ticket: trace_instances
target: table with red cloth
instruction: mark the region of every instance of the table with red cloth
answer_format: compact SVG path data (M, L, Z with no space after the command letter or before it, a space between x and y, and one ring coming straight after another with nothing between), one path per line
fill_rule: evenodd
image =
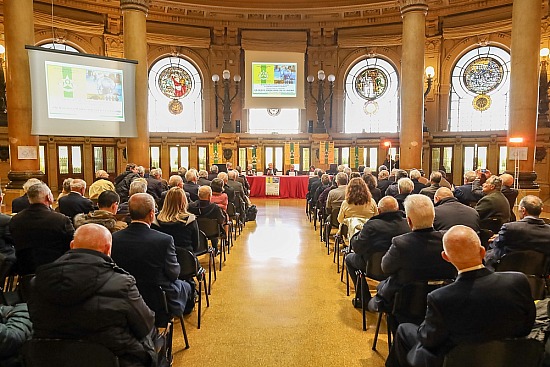
M305 199L308 189L309 176L273 176L280 179L279 182L279 196L266 196L266 176L246 176L250 186L250 197L262 197L285 198L298 198Z

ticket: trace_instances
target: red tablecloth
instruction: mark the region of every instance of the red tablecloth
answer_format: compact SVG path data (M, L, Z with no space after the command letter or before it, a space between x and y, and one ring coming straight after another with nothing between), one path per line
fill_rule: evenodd
M276 176L280 179L279 186L279 194L278 198L300 198L305 199L308 187L309 176ZM266 176L246 176L250 186L250 197L277 197L275 196L266 196Z

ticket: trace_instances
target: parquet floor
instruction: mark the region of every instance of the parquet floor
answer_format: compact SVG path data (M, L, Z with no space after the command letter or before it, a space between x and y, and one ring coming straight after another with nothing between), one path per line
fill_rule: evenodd
M174 367L215 366L239 367L254 366L341 366L382 367L388 352L384 324L376 352L371 350L376 323L376 315L368 314L368 328L366 332L361 330L361 312L351 306L351 296L347 297L345 283L341 282L331 255L327 256L326 249L306 217L304 210L304 200L284 199L254 199L259 211L256 222L248 222L243 233L239 236L213 286L209 308L203 308L201 330L197 330L197 314L196 310L185 319L191 349L184 350L180 326L175 324Z

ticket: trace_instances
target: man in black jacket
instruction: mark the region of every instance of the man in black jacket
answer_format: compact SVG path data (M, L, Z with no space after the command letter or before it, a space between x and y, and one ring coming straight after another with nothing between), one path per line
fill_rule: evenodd
M59 212L67 216L74 222L74 217L78 214L82 213L87 214L91 211L93 211L93 204L91 200L83 196L86 190L86 182L81 179L73 179L70 184L71 193L60 198L59 199Z
M483 267L482 262L485 252L476 233L469 227L459 225L450 229L443 238L444 251L442 257L453 264L459 273L455 282L434 291L428 294L425 321L419 326L408 323L399 326L395 340L386 363L387 367L405 366L440 367L443 363L444 355L457 344L466 343L476 344L494 340L527 336L532 329L535 318L535 307L527 278L524 274L513 272L494 273Z
M442 187L440 187L436 192L434 196L435 206L434 230L448 230L455 225L464 225L473 229L476 233L480 233L480 222L478 212L473 208L459 202L453 195L450 189Z
M378 204L378 210L379 214L369 219L364 225L361 231L351 239L351 244L353 251L346 256L346 265L349 273L356 287L356 295L352 302L355 307L361 307L361 300L356 282L355 271L360 270L365 271L369 257L376 252L386 252L390 246L393 237L409 232L410 230L404 215L399 209L398 204L396 199L390 196L386 196L381 199ZM366 283L363 283L364 289L368 289Z
M23 185L24 195L14 199L11 204L13 214L17 213L29 207L30 203L28 199L27 191L31 186L42 182L41 180L34 178L32 178L28 180Z
M198 194L199 200L193 202L188 205L188 212L194 214L198 218L203 218L216 219L221 228L226 220L226 216L218 205L210 202L212 191L211 187L207 186L200 186ZM218 243L216 238L212 240L212 245L217 252L217 247Z
M126 167L126 171L121 174L115 178L115 186L117 194L120 196L121 202L125 202L128 201L129 195L129 191L131 182L135 179L141 177L139 173L138 167L133 163L129 163Z
M71 250L54 262L40 267L31 283L32 296L29 302L29 310L34 330L34 337L45 338L80 339L103 345L118 356L121 367L130 366L152 366L152 361L156 359L151 338L154 332L154 315L144 302L137 288L135 279L116 265L110 257L111 245L111 235L105 227L95 224L86 224L78 228L71 244ZM82 356L87 359L93 356Z
M454 195L457 199L457 200L463 204L473 207L476 205L478 200L482 198L482 193L478 190L474 191L473 188L474 181L476 180L476 172L472 171L467 171L464 175L464 184L455 188Z

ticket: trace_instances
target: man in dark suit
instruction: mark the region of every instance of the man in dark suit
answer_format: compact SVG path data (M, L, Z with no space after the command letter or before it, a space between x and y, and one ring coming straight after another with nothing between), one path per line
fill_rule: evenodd
M454 195L460 203L473 207L474 207L482 196L478 191L473 191L473 184L476 178L476 173L473 171L467 171L464 175L464 184L455 188Z
M200 186L205 186L203 185L210 186L211 182L212 181L208 180L208 172L205 170L200 170L198 173L198 177L197 184Z
M476 233L480 233L479 218L479 214L475 209L459 202L453 195L453 194L449 188L440 187L436 192L434 196L435 206L434 230L448 230L455 225L464 225L473 229Z
M379 214L369 219L364 225L361 231L351 239L351 244L353 251L347 255L345 259L347 268L355 286L356 291L356 295L352 302L355 307L361 307L361 299L356 282L355 271L360 270L365 271L369 257L376 252L388 251L393 237L409 232L410 230L403 212L399 210L398 203L396 199L390 196L382 198L378 204L378 210ZM365 281L363 284L364 289L368 289Z
M146 178L147 184L147 193L151 195L157 201L160 199L163 191L163 187L161 179L161 173L160 169L152 169L150 172L149 177Z
M178 279L180 272L180 266L177 260L173 238L169 235L157 231L150 228L151 223L155 220L155 201L148 193L138 193L131 196L129 202L129 210L132 221L128 228L114 233L113 235L112 258L119 266L130 273L136 280L138 288L145 299L151 299L155 296L146 293L150 290L142 285L156 285L161 287L166 293L170 312L174 315L179 315L190 312L193 308L194 298L191 285L187 282Z
M273 163L269 163L267 168L264 171L264 175L269 175L273 176L276 175L277 171L278 170L274 167Z
M308 189L307 198L312 198L315 193L317 189L321 184L321 178L323 174L322 170L318 168L316 168L314 172L314 175L309 178L308 181Z
M442 248L442 233L433 229L434 209L432 202L426 195L416 194L409 196L405 202L406 219L412 232L401 235L393 238L392 243L387 253L382 259L382 270L390 277L379 283L376 296L370 300L368 306L370 311L391 310L395 293L405 284L416 281L434 279L449 279L455 277L456 272L452 265L444 261L440 255Z
M198 200L198 192L199 186L197 183L197 175L195 170L191 169L186 172L185 177L185 181L186 181L183 185L183 187L184 191L189 193L192 202Z
M86 214L93 210L93 204L91 200L83 196L86 190L86 182L81 179L73 179L70 184L71 192L67 195L59 198L59 212L67 216L74 222L74 216L81 213Z
M400 193L398 186L398 181L402 178L408 178L408 175L406 171L399 169L395 171L394 177L395 181L391 182L384 193L385 196L394 196L394 197ZM412 189L411 187L411 193L414 188L414 185Z
M478 202L475 208L477 210L480 217L480 227L489 229L496 233L504 223L508 222L510 218L510 208L509 203L505 196L501 193L502 181L498 176L492 175L483 183L482 188L484 195Z
M216 165L212 165L210 168L210 173L209 171L207 179L211 181L215 178L219 177L218 176L219 171L219 167Z
M520 220L503 224L497 236L492 243L486 257L487 266L492 268L501 257L510 252L519 251L532 250L544 253L545 255L550 256L550 225L546 224L539 216L542 211L543 204L541 198L531 195L527 195L521 200L518 209Z
M399 210L405 211L404 202L409 195L411 195L414 189L414 183L409 178L405 177L404 178L400 178L395 187L397 187L398 191L395 195L390 195L387 193L394 185L390 185L386 191L386 196L391 196L395 197L399 205Z
M440 184L442 179L442 175L440 171L435 171L430 174L430 186L429 186L425 188L420 191L420 194L428 196L432 201L433 203L435 193L441 186Z
M221 208L216 204L210 202L212 194L212 190L210 186L201 186L199 189L199 200L193 202L188 205L188 212L194 214L198 218L205 218L216 219L221 228L225 222L226 217ZM217 250L217 240L212 240L212 246Z
M244 194L247 196L249 196L250 187L248 182L246 178L246 175L242 174L242 171L240 166L236 166L236 170L238 173L237 178L236 176L236 181L241 183L243 186Z
M389 179L389 173L387 170L383 170L378 173L378 182L377 186L384 195L386 190L391 183Z
M444 355L455 345L463 343L481 343L493 340L526 336L530 332L535 320L535 307L526 276L520 273L512 272L494 273L483 267L482 262L485 252L476 233L469 227L458 225L449 230L443 238L444 251L442 257L453 264L459 272L456 282L428 293L426 317L420 326L406 323L399 326L393 347L386 363L387 367L406 366L440 367L443 363Z
M513 188L514 182L514 178L512 175L504 173L506 174L499 175L502 181L501 193L505 196L509 203L510 207L510 222L516 221L516 217L513 211L515 203L516 205L516 200L518 196L518 190Z
M25 209L29 207L31 205L28 198L27 192L30 187L35 184L41 183L43 182L38 179L34 178L30 178L32 179L27 180L23 186L24 193L25 194L20 197L14 199L11 204L13 214L20 212Z
M412 194L419 194L422 189L427 187L426 185L418 181L422 177L422 175L419 170L414 169L410 171L409 176L410 178L413 182L414 188Z
M295 170L295 168L293 164L291 164L289 169L286 171L286 175L289 176L291 173L296 176L300 173L299 172Z
M14 265L16 261L15 250L13 246L13 240L10 233L9 228L9 223L12 217L8 215L0 213L0 254L5 255L5 261L8 262L12 265ZM0 205L2 204L3 198L2 192L0 188Z
M30 186L27 192L31 205L13 217L8 226L13 239L16 252L18 273L23 275L35 273L36 268L41 265L53 262L68 250L74 233L74 228L69 217L51 210L51 206L54 201L53 196L48 186L44 182Z
M224 191L228 197L228 202L236 203L235 202L237 193L236 195L235 189L231 186L228 185L228 174L225 172L220 172L217 178L220 178L224 183Z

